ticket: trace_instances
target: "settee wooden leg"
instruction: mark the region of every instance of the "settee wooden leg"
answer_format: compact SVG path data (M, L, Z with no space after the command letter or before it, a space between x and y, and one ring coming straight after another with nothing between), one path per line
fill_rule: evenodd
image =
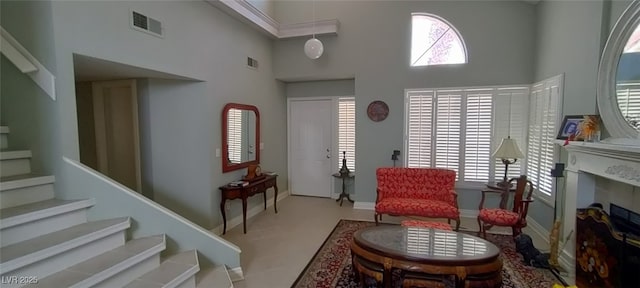
M460 218L457 218L456 220L456 224L455 231L459 231L460 225Z
M378 218L379 214L377 213L376 212L374 216L376 227L378 224Z

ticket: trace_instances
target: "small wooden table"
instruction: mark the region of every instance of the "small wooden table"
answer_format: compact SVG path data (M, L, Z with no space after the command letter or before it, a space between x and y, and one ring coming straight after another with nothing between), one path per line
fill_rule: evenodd
M339 197L336 201L337 202L339 201L341 207L345 196L349 202L353 203L355 202L351 199L349 194L345 192L346 184L345 186L345 181L347 178L351 178L350 179L355 177L355 174L353 173L344 174L340 173L333 173L332 176L339 179L341 178L342 180L342 191Z
M277 183L277 175L265 175L265 177L255 181L251 182L246 186L232 186L228 184L218 188L222 191L220 207L224 223L223 234L226 234L226 217L225 206L226 200L242 199L243 211L243 224L244 232L246 235L246 222L247 202L247 198L259 193L263 193L264 203L264 210L266 210L267 202L266 189L273 187L274 189L274 209L277 214L277 205L276 207L278 190Z
M481 238L457 232L440 230L428 228L394 226L377 226L363 229L355 233L351 246L352 259L356 278L363 282L362 276L373 277L385 287L392 287L392 283L400 283L404 287L502 287L502 262L499 248L493 244Z

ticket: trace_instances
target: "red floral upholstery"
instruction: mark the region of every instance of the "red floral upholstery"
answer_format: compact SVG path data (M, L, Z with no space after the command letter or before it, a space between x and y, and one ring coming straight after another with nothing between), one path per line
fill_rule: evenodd
M406 227L412 227L429 228L452 231L450 230L452 230L451 226L447 223L437 222L424 221L416 220L405 220L401 222L401 226Z
M499 226L511 226L516 224L519 219L519 215L516 213L508 210L500 209L482 209L480 212L478 217L483 221L492 223Z
M457 195L454 189L456 172L452 170L433 168L395 168L378 168L376 172L377 180L377 197L375 209L376 213L375 218L377 224L379 218L383 214L410 216L418 216L434 218L445 218L457 220L456 231L459 226L459 212L457 202Z
M515 193L513 195L513 201L512 210L505 209L507 207L493 208L483 208L486 195L499 194L502 199L507 199L508 194L514 192L509 192L507 188L502 192L498 191L486 190L482 191L482 198L480 204L480 211L477 219L480 229L479 234L486 238L486 231L493 226L502 226L511 227L513 238L521 233L521 229L527 226L526 218L528 210L528 206L532 201L532 193L534 189L533 184L529 181L525 175L519 177L510 179L507 187L511 187L512 183L516 183ZM505 201L501 201L501 204L506 206Z

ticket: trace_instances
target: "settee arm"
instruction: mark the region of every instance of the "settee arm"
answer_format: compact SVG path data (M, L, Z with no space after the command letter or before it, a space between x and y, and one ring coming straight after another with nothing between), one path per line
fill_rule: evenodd
M377 203L383 198L384 194L384 189L381 187L377 187L376 190L377 195L376 199L376 203Z

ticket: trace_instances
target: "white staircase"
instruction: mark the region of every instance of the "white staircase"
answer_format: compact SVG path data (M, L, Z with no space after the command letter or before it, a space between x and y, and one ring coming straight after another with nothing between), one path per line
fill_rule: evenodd
M166 247L165 235L157 235L126 241L126 231L131 227L131 219L127 217L87 222L87 210L96 204L93 199L65 200L55 199L54 186L55 178L51 176L31 174L31 151L7 151L9 128L2 126L0 132L0 287L197 287L233 287L226 269L222 266L212 269L199 276L197 284L196 274L200 271L197 251L193 250L179 253L161 260L160 254Z

